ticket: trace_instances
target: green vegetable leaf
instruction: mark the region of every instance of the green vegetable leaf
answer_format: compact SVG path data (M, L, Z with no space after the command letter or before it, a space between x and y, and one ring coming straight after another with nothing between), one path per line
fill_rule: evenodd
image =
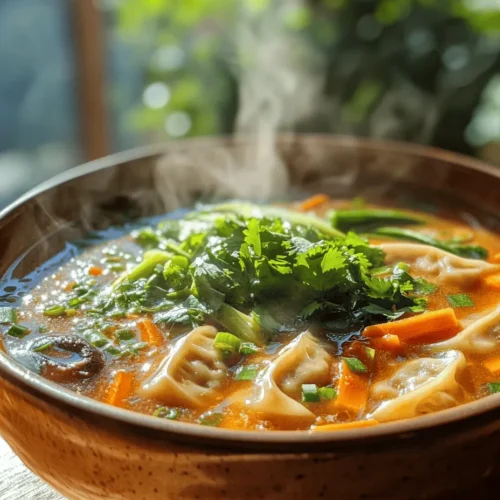
M456 308L465 307L472 307L475 305L473 301L469 295L464 293L463 294L447 295L447 300L451 306Z

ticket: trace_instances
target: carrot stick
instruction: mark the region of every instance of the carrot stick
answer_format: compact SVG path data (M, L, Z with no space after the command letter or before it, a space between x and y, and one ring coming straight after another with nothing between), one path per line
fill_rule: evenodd
M401 352L404 348L404 346L397 335L387 334L381 337L374 337L370 338L370 342L373 348L391 352L397 354Z
M352 371L344 359L341 362L341 374L337 390L337 396L335 400L335 406L339 407L355 414L358 414L365 408L368 397L368 393L369 377L365 374L359 374Z
M483 279L483 282L488 286L495 289L500 289L500 274L495 274L488 276Z
M497 252L492 256L490 260L495 263L500 263L500 252Z
M131 372L119 371L115 374L114 378L107 391L104 401L105 402L111 405L118 406L123 406L123 400L129 397L132 391L132 387L133 377Z
M160 346L163 342L163 335L161 331L150 319L144 319L136 323L140 331L142 340L151 346Z
M318 194L304 200L299 206L299 210L305 212L313 209L326 203L330 199L327 195L323 194Z
M141 317L137 314L129 313L127 313L125 317L129 320L136 320L140 318Z
M378 421L371 419L367 419L365 420L361 420L349 422L329 424L315 426L310 430L319 431L333 431L354 429L370 427L378 424Z
M495 356L483 362L483 366L488 369L491 373L495 373L500 371L500 356Z
M99 267L95 266L91 266L88 271L88 274L92 276L98 276L102 275L103 271L103 269Z
M381 337L388 334L397 335L401 341L417 343L425 340L425 343L439 342L457 334L460 330L460 325L452 308L447 308L430 312L387 323L369 326L364 329L363 335L367 337Z

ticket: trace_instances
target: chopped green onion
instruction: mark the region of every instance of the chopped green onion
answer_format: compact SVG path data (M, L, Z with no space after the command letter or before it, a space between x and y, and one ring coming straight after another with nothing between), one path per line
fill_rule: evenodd
M500 393L500 382L493 382L487 384L488 389L491 394L496 393Z
M320 394L318 388L316 384L303 384L302 387L302 402L312 403L313 402L319 402L320 400Z
M226 353L235 353L239 351L241 344L241 340L233 334L226 332L218 332L214 340L214 347L217 349Z
M349 230L358 230L356 231L371 229L382 226L390 225L421 224L425 222L422 218L414 216L414 215L403 211L386 209L358 209L348 210L334 210L329 215L333 226L345 232Z
M473 301L469 295L464 293L464 294L447 295L447 300L451 306L456 308L463 307L471 307L475 305Z
M61 305L54 305L44 310L43 313L45 316L52 317L56 317L64 315L66 311L65 307Z
M26 335L30 332L29 328L26 327L18 324L14 324L10 326L10 327L6 332L7 334L11 336L20 338Z
M136 335L134 331L130 329L124 328L123 329L119 329L115 331L115 333L116 337L120 340L130 340L136 338Z
M77 310L72 308L67 308L65 312L66 316L70 317L74 316L78 314L78 312Z
M53 342L51 341L48 342L38 347L33 349L34 352L42 352L50 348L53 344Z
M17 319L17 315L15 309L11 307L0 307L0 324L5 324L16 323Z
M247 356L255 353L258 352L259 348L254 344L250 342L242 342L239 350L240 354Z
M93 346L98 348L103 347L109 343L109 339L107 337L100 333L96 331L91 330L87 330L82 335L85 340Z
M214 427L218 427L222 421L223 417L223 413L213 412L215 413L210 413L206 414L200 418L199 423L202 425Z
M153 413L153 416L161 418L163 418L171 420L176 420L179 416L179 412L176 408L160 407Z
M247 381L254 380L256 377L258 373L258 366L256 365L247 365L239 368L234 377L236 381Z
M106 352L114 356L114 355L118 355L123 354L121 350L116 347L112 345L110 345L104 349Z
M48 331L48 327L45 325L39 325L38 329L39 333L44 333Z
M347 365L352 372L357 373L365 373L367 372L367 368L365 364L363 363L358 359L354 357L342 357L343 360Z
M319 395L321 400L331 400L333 399L337 396L337 392L334 388L330 387L322 387L318 389Z
M374 349L370 347L366 346L365 345L364 350L368 358L372 360L375 358L375 353L376 353L375 349Z

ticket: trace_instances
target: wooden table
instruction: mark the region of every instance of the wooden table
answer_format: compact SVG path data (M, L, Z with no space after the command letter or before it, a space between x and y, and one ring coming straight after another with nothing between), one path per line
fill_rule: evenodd
M19 458L15 455L7 444L0 437L0 500L64 500L62 496L57 493L50 487L26 468Z

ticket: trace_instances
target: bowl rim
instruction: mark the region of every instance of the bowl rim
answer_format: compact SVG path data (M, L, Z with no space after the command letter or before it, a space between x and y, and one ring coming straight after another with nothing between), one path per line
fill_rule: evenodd
M429 430L464 421L500 410L500 392L456 407L417 417L382 423L371 427L325 432L306 430L264 432L217 428L181 422L175 422L112 406L79 394L47 380L19 364L0 350L0 376L15 380L44 401L53 399L71 408L122 423L191 440L230 444L233 449L236 444L267 445L296 445L294 452L301 452L300 447L313 444L353 444L375 439L393 437L400 435L413 435L418 431ZM251 140L251 136L239 138L215 136L209 137L179 140L140 147L111 155L79 165L55 176L33 188L0 211L0 223L24 204L56 187L68 182L108 168L118 168L122 164L166 153L172 148L212 147L226 144L230 146ZM419 158L435 159L500 178L500 170L479 160L437 148L403 142L323 134L285 134L277 137L277 143L297 140L309 143L319 141L342 147L375 152L388 152L405 154Z

